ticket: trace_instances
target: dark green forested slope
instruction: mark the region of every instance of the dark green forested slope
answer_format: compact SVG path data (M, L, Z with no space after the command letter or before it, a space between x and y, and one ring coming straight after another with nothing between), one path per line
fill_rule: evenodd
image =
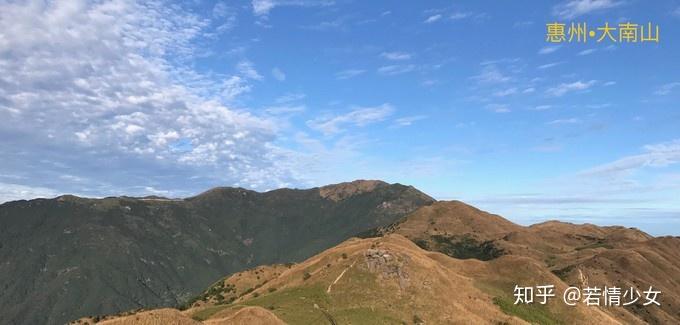
M179 304L224 275L262 264L299 261L334 245L362 231L389 224L420 207L434 202L431 198L411 187L374 181L358 181L305 190L283 189L262 193L236 188L217 188L188 199L170 200L159 198L126 198L85 199L71 196L11 202L0 205L0 324L59 324L85 315L106 314L137 308Z

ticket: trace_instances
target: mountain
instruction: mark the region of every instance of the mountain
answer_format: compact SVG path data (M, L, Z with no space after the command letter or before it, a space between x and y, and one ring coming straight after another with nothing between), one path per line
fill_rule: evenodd
M526 324L520 317L506 314L494 301L499 289L495 284L500 277L503 282L521 281L527 275L550 282L559 283L559 279L552 273L522 257L504 256L493 262L481 262L474 259L460 260L422 249L401 235L391 234L380 238L352 239L298 264L266 266L235 274L217 282L207 290L200 300L187 310L146 311L104 320L101 324L139 324L164 314L166 320L178 323L234 324L233 317L241 311L256 319L255 324L397 324L448 324L453 323ZM580 306L573 309L555 304L549 308L527 308L526 314L534 314L537 320L551 320L555 317L575 323L595 322L605 324L616 323L611 317L597 309ZM256 310L264 318L257 318L252 315ZM497 275L497 269L509 270ZM527 265L516 272L518 265Z
M525 227L514 224L496 215L490 214L458 201L445 202L441 201L420 209L392 225L375 230L376 234L401 234L412 240L422 248L443 253L455 258L475 258L481 260L495 260L502 256L519 256L529 258L557 276L564 283L568 285L629 288L634 287L644 291L650 286L662 292L663 302L658 308L642 307L636 304L624 308L602 309L613 317L627 323L641 321L655 324L680 323L680 237L653 237L637 229L617 226L601 227L589 224L579 225L555 221L550 221Z
M194 197L183 199L114 197L101 199L89 199L72 196L11 202L0 205L0 324L60 324L87 315L111 314L130 309L180 305L222 276L259 265L300 261L341 242L357 233L390 224L420 207L434 203L433 199L410 186L373 181L357 181L305 190L282 189L261 193L238 188L216 188Z
M158 319L179 324L439 324L461 323L506 324L668 324L680 322L680 237L653 237L633 228L578 225L554 221L524 227L457 201L440 201L423 207L390 225L378 227L362 234L365 238L353 238L297 264L267 265L232 274L214 283L182 310L169 309L140 311L104 318L102 324L141 324ZM661 291L660 306L635 304L628 307L587 306L581 302L572 308L563 303L560 295L546 304L514 305L514 285L531 286L553 284L559 294L568 287L611 286L645 288L650 285ZM89 323L93 319L80 319L80 323Z

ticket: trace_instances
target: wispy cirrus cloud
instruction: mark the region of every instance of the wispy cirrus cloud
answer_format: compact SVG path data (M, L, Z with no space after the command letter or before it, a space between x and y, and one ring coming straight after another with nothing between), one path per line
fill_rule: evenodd
M558 66L564 63L563 61L558 61L560 62L553 62L544 64L537 67L539 69L545 69L554 68L552 67Z
M414 123L418 121L423 120L428 118L428 116L424 115L415 115L413 116L409 116L398 118L394 120L394 125L400 127L410 126Z
M350 79L363 74L367 71L366 70L360 69L346 69L348 70L343 70L336 73L335 75L336 79L342 80L346 79Z
M379 56L388 60L398 61L403 60L408 60L412 58L412 54L404 52L395 51L393 52L382 52Z
M299 113L304 112L307 108L303 105L282 105L284 106L279 106L267 107L265 111L269 114L276 115L287 115Z
M429 16L425 19L424 23L433 23L442 19L443 15L441 14L436 14Z
M285 81L286 79L286 75L280 68L276 67L272 69L271 73L274 78L275 79L279 81Z
M552 108L552 105L539 105L529 108L529 110L540 111L548 110Z
M243 60L238 63L236 67L240 74L246 77L247 78L257 80L262 80L263 76L259 74L254 65L251 61L247 60Z
M496 113L509 113L512 111L508 105L506 104L489 104L485 106L487 109Z
M334 1L330 0L252 0L251 4L254 15L259 16L267 16L274 8L279 7L289 6L306 7L310 7L329 6L334 4Z
M361 127L385 120L389 116L395 111L391 104L386 103L378 106L368 107L357 107L348 112L343 114L326 116L307 121L307 125L311 128L320 132L326 135L330 135L342 132L348 126Z
M283 95L277 98L276 98L275 102L279 104L293 102L301 100L305 98L306 98L306 94L302 93L287 93Z
M583 56L592 54L596 52L598 50L596 49L590 48L592 49L581 50L583 51L578 52L578 55Z
M570 0L556 5L553 9L553 14L564 19L572 19L584 15L596 12L599 12L620 6L624 3L623 1L607 0Z
M548 54L553 53L560 49L562 47L559 45L555 45L553 46L546 46L541 48L538 52L539 55L544 55Z
M510 88L509 88L497 91L493 93L494 96L499 97L504 97L512 95L518 93L518 91L516 87L512 87Z
M612 162L597 166L582 172L585 175L604 175L625 174L643 168L657 168L680 164L680 139L676 139L671 141L654 144L644 145L642 153L621 158Z
M680 88L680 82L673 82L662 85L654 92L654 94L663 96L668 95L673 92L675 88Z
M223 33L232 30L237 24L237 15L235 10L227 5L224 1L218 1L214 6L212 11L212 15L214 19L214 23L216 26L215 30L220 33Z
M560 125L577 124L581 123L581 120L577 118L569 118L565 119L559 119L553 120L545 124L550 125Z
M457 11L452 13L447 17L451 20L459 20L471 17L474 15L470 12L467 12ZM478 17L482 17L480 16L478 15Z
M387 76L391 76L398 75L410 72L414 70L415 70L416 66L412 64L408 64L404 65L391 65L383 66L377 69L377 72L382 75Z
M448 9L439 8L437 9L429 9L424 11L425 17L426 17L422 22L426 24L431 24L436 22L457 21L468 19L482 19L488 16L484 13L478 13L467 11Z
M479 74L472 77L475 80L480 83L487 84L504 83L510 81L511 77L506 75L500 70L496 64L485 64L482 69L482 70Z
M546 94L556 97L560 97L566 94L571 92L582 91L586 91L596 84L596 80L583 81L579 80L571 83L562 83L554 87L547 89Z

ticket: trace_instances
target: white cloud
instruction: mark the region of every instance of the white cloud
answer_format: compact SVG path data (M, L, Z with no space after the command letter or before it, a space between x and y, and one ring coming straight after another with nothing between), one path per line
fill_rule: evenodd
M32 176L21 185L39 188L51 188L47 180L60 178L64 172L92 182L71 186L67 183L60 184L58 189L90 194L120 192L134 193L135 186L191 191L221 184L268 187L290 182L293 173L277 163L287 153L273 145L278 133L277 123L273 120L230 108L228 103L252 88L246 78L261 78L247 60L238 65L244 76L208 76L197 73L190 68L197 49L196 44L212 25L211 21L196 16L178 6L156 1L113 0L104 2L67 1L19 3L0 2L0 25L2 45L0 57L0 111L11 111L0 119L0 129L6 136L0 146L0 173ZM190 178L192 182L188 187L184 181Z
M512 79L508 76L504 75L498 68L495 64L485 64L482 69L481 74L471 77L476 80L480 83L486 83L490 84L507 82Z
M539 69L548 69L562 64L565 62L552 62L550 63L544 64L537 67Z
M508 88L503 90L496 91L493 95L497 97L504 97L518 93L517 88L513 87L512 88Z
M257 16L267 16L270 12L272 10L277 7L287 6L310 7L324 6L328 6L334 4L334 1L328 0L252 0L252 5L253 13Z
M335 74L336 78L341 80L345 79L349 79L360 75L366 72L364 71L366 70L358 69L348 69L339 72Z
M267 114L278 115L292 114L304 112L307 108L303 105L297 105L289 106L283 105L285 106L280 106L268 107L266 110Z
M55 197L59 195L59 192L49 188L41 187L36 187L26 186L18 184L6 183L0 182L0 203L11 201L26 199L32 199L38 197Z
M466 12L453 12L449 17L449 19L454 20L459 20L467 18L472 16L472 13Z
M231 15L232 11L227 5L225 1L217 1L213 7L212 13L213 17L226 17Z
M563 83L557 86L548 89L546 92L549 95L557 97L560 97L570 92L579 91L583 91L588 89L597 83L595 80L592 80L584 82L579 80L575 82L569 83Z
M515 22L513 25L514 28L524 28L530 26L531 26L535 23L532 21L517 21L519 22Z
M437 21L441 19L442 18L442 14L436 14L428 17L424 22L427 23L432 23Z
M287 93L274 100L279 104L292 102L301 100L305 98L307 94L301 93Z
M253 0L252 3L253 11L255 15L267 15L277 4L277 2L273 0Z
M680 88L680 82L673 82L662 85L658 90L657 89L654 93L654 94L664 96L669 94L676 88Z
M275 67L276 68L273 68L271 72L273 77L277 80L280 81L285 81L286 77L285 73L281 70L279 68Z
M450 13L446 13L446 11L441 9L431 9L424 12L429 15L427 17L423 22L429 24L440 21L444 20L455 21L473 17L477 18L481 18L485 16L485 14L480 14L474 15L473 13L469 12L455 11Z
M562 47L559 45L555 46L546 46L540 49L538 52L539 55L543 55L552 53L560 49Z
M639 169L648 167L659 168L677 164L680 163L680 139L676 139L672 141L649 145L643 147L644 152L640 154L625 157L612 162L597 166L583 172L584 175L613 175L632 172Z
M397 61L398 60L407 60L411 59L412 55L408 53L402 52L384 52L379 55L385 59Z
M576 118L569 118L567 119L558 119L551 121L546 124L551 125L558 125L573 124L577 124L581 123L581 120Z
M353 21L353 16L349 15L342 15L329 20L321 21L313 24L300 26L305 29L318 31L339 30L345 30Z
M608 107L610 107L613 105L610 103L601 103L597 104L592 104L586 105L587 108L596 109L600 109Z
M228 102L235 100L239 96L250 91L252 87L244 79L238 76L232 76L222 81L220 93L222 99Z
M389 65L380 67L377 71L378 73L386 76L390 76L402 74L410 72L414 70L415 69L415 65L410 64L408 65Z
M424 115L416 115L414 116L408 116L395 119L394 122L395 126L403 127L412 125L414 122L425 119L428 117Z
M212 11L212 15L215 20L216 32L223 33L232 29L236 26L237 22L237 16L235 11L229 7L227 5L224 1L218 1L214 6Z
M577 54L581 56L589 55L597 51L595 50L597 49L587 49L582 51L581 51Z
M550 109L553 107L550 105L537 105L537 106L530 108L530 110L541 111Z
M253 63L247 60L242 60L237 64L236 68L239 72L242 75L247 78L257 80L262 80L263 78L257 71L255 68Z
M611 0L571 0L561 3L553 8L553 14L564 19L572 19L584 15L620 6L624 2Z
M394 108L389 104L386 103L379 106L371 107L360 107L353 109L349 112L344 114L317 118L313 120L307 121L307 125L313 129L328 135L339 133L343 131L345 126L356 126L361 127L385 120L389 116L394 112Z
M488 104L490 105L486 105L486 108L496 113L510 113L511 111L511 109L505 104Z

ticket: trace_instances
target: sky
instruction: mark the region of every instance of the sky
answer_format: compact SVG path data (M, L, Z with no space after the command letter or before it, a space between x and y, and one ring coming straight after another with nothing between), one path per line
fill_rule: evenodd
M608 0L518 1L376 1L344 0L160 1L111 0L25 1L0 0L0 202L66 194L99 197L117 195L187 197L216 186L236 186L262 191L284 187L305 188L357 179L378 179L412 185L438 199L459 199L524 225L554 219L572 222L636 227L655 235L680 235L680 4L674 1ZM548 23L585 24L593 31L607 23L615 27L626 22L659 28L659 42L618 42L598 35L583 42L547 42Z

